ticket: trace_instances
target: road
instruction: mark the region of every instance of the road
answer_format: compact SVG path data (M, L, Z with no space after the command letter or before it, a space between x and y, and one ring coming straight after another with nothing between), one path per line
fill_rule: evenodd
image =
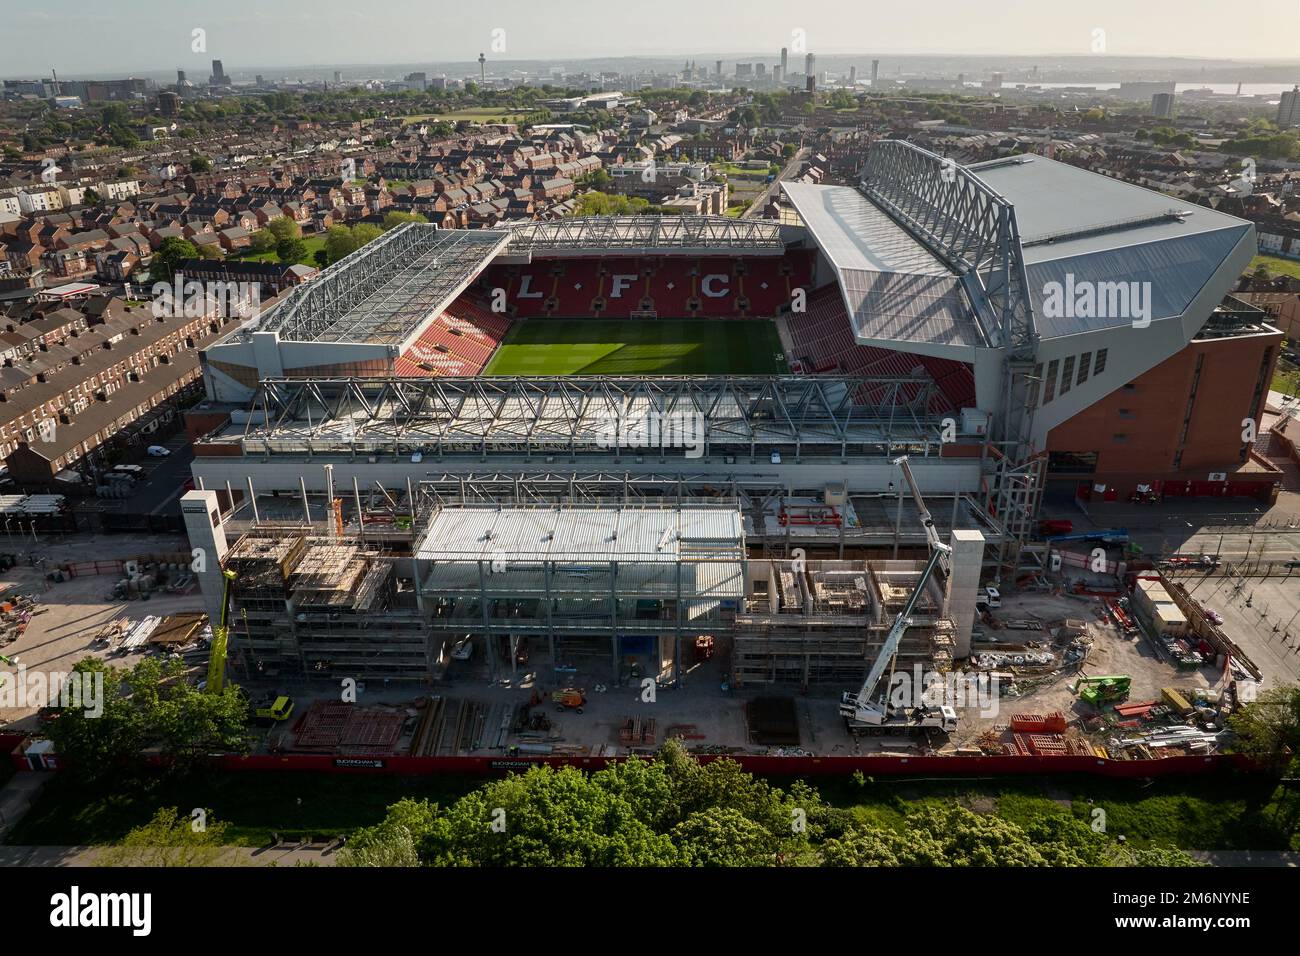
M776 178L760 196L744 211L741 218L756 218L767 208L773 197L777 195L781 182L797 172L802 162L804 162L811 151L806 147L797 151L795 155L782 169Z

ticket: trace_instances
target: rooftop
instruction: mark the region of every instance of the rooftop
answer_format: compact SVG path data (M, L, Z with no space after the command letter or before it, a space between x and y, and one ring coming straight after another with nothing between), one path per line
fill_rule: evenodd
M975 164L969 170L1013 205L1020 234L1029 292L1039 333L1047 338L1130 324L1130 316L1088 317L1051 315L1044 307L1045 291L1051 284L1079 288L1085 283L1150 283L1150 320L1181 316L1241 241L1254 231L1251 222L1043 157L1032 157L1028 161Z
M291 291L254 326L245 327L247 332L274 331L284 340L315 342L343 342L399 345L417 333L424 322L447 306L506 245L510 234L495 230L442 230L431 224L406 223L322 271L315 279Z
M739 561L743 556L742 516L734 507L631 505L496 506L468 504L442 508L431 520L418 552L419 559L450 562L492 561L496 563L543 562L578 565L594 562L668 563L696 561Z
M864 344L886 345L896 342L973 348L984 343L960 277L925 246L853 187L785 183L781 186L814 238L836 269L839 285L858 340Z

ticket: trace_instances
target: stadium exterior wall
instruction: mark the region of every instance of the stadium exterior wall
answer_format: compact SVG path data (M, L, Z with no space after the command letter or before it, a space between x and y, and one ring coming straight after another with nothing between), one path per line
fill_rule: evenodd
M1034 441L1038 447L1046 447L1049 433L1055 428L1184 349L1220 304L1255 253L1254 231L1248 231L1208 278L1181 317L1154 320L1148 327L1121 326L1078 334L1044 339L1038 344L1037 361L1046 369L1051 361L1077 357L1086 352L1094 356L1104 348L1108 354L1103 376L1091 376L1082 385L1076 384L1063 396L1058 389L1055 397L1045 405L1041 400L1034 413Z
M1077 480L1090 477L1128 496L1138 483L1172 480L1206 481L1210 472L1232 473L1241 467L1243 420L1260 421L1268 383L1256 394L1257 384L1271 373L1282 338L1280 331L1222 339L1198 340L1053 429L1048 438L1048 451L1098 453L1095 474L1069 476ZM1187 419L1186 436L1180 447L1183 420ZM1260 481L1271 482L1274 476L1259 474Z

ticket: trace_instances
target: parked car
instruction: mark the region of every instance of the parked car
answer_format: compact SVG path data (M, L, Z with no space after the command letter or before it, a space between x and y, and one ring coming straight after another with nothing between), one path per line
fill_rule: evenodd
M148 447L147 452L149 456L162 458L167 457L171 454L170 450L163 446L153 445Z

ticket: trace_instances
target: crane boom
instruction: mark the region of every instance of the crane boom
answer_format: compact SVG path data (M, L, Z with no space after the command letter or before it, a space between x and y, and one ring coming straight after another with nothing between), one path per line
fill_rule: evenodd
M912 622L912 614L918 601L943 554L948 550L948 546L940 544L932 554L915 588L910 595L906 604L895 620L867 677L857 695L857 701L863 705L871 702L884 672L892 663L905 632Z
M899 468L909 489L919 514L926 536L928 545L932 554L949 550L941 541L932 516L925 503L910 467L907 456L902 456L892 461ZM948 560L945 553L942 570L946 576L949 571Z
M223 593L220 623L214 627L207 674L206 691L217 695L223 691L228 647L228 613L230 605L230 583L237 576L232 570L224 570L222 574L223 582Z
M906 455L892 461L902 472L916 505L925 531L930 552L930 557L907 601L892 625L861 688L856 695L846 692L842 695L840 711L852 731L856 727L874 728L877 732L890 728L937 729L950 732L956 729L957 719L954 709L945 705L937 708L914 707L907 710L905 718L891 713L888 687L879 702L874 699L886 670L892 668L904 634L912 622L912 615L921 596L932 578L938 573L945 583L950 572L951 547L940 540L932 518L913 476Z

